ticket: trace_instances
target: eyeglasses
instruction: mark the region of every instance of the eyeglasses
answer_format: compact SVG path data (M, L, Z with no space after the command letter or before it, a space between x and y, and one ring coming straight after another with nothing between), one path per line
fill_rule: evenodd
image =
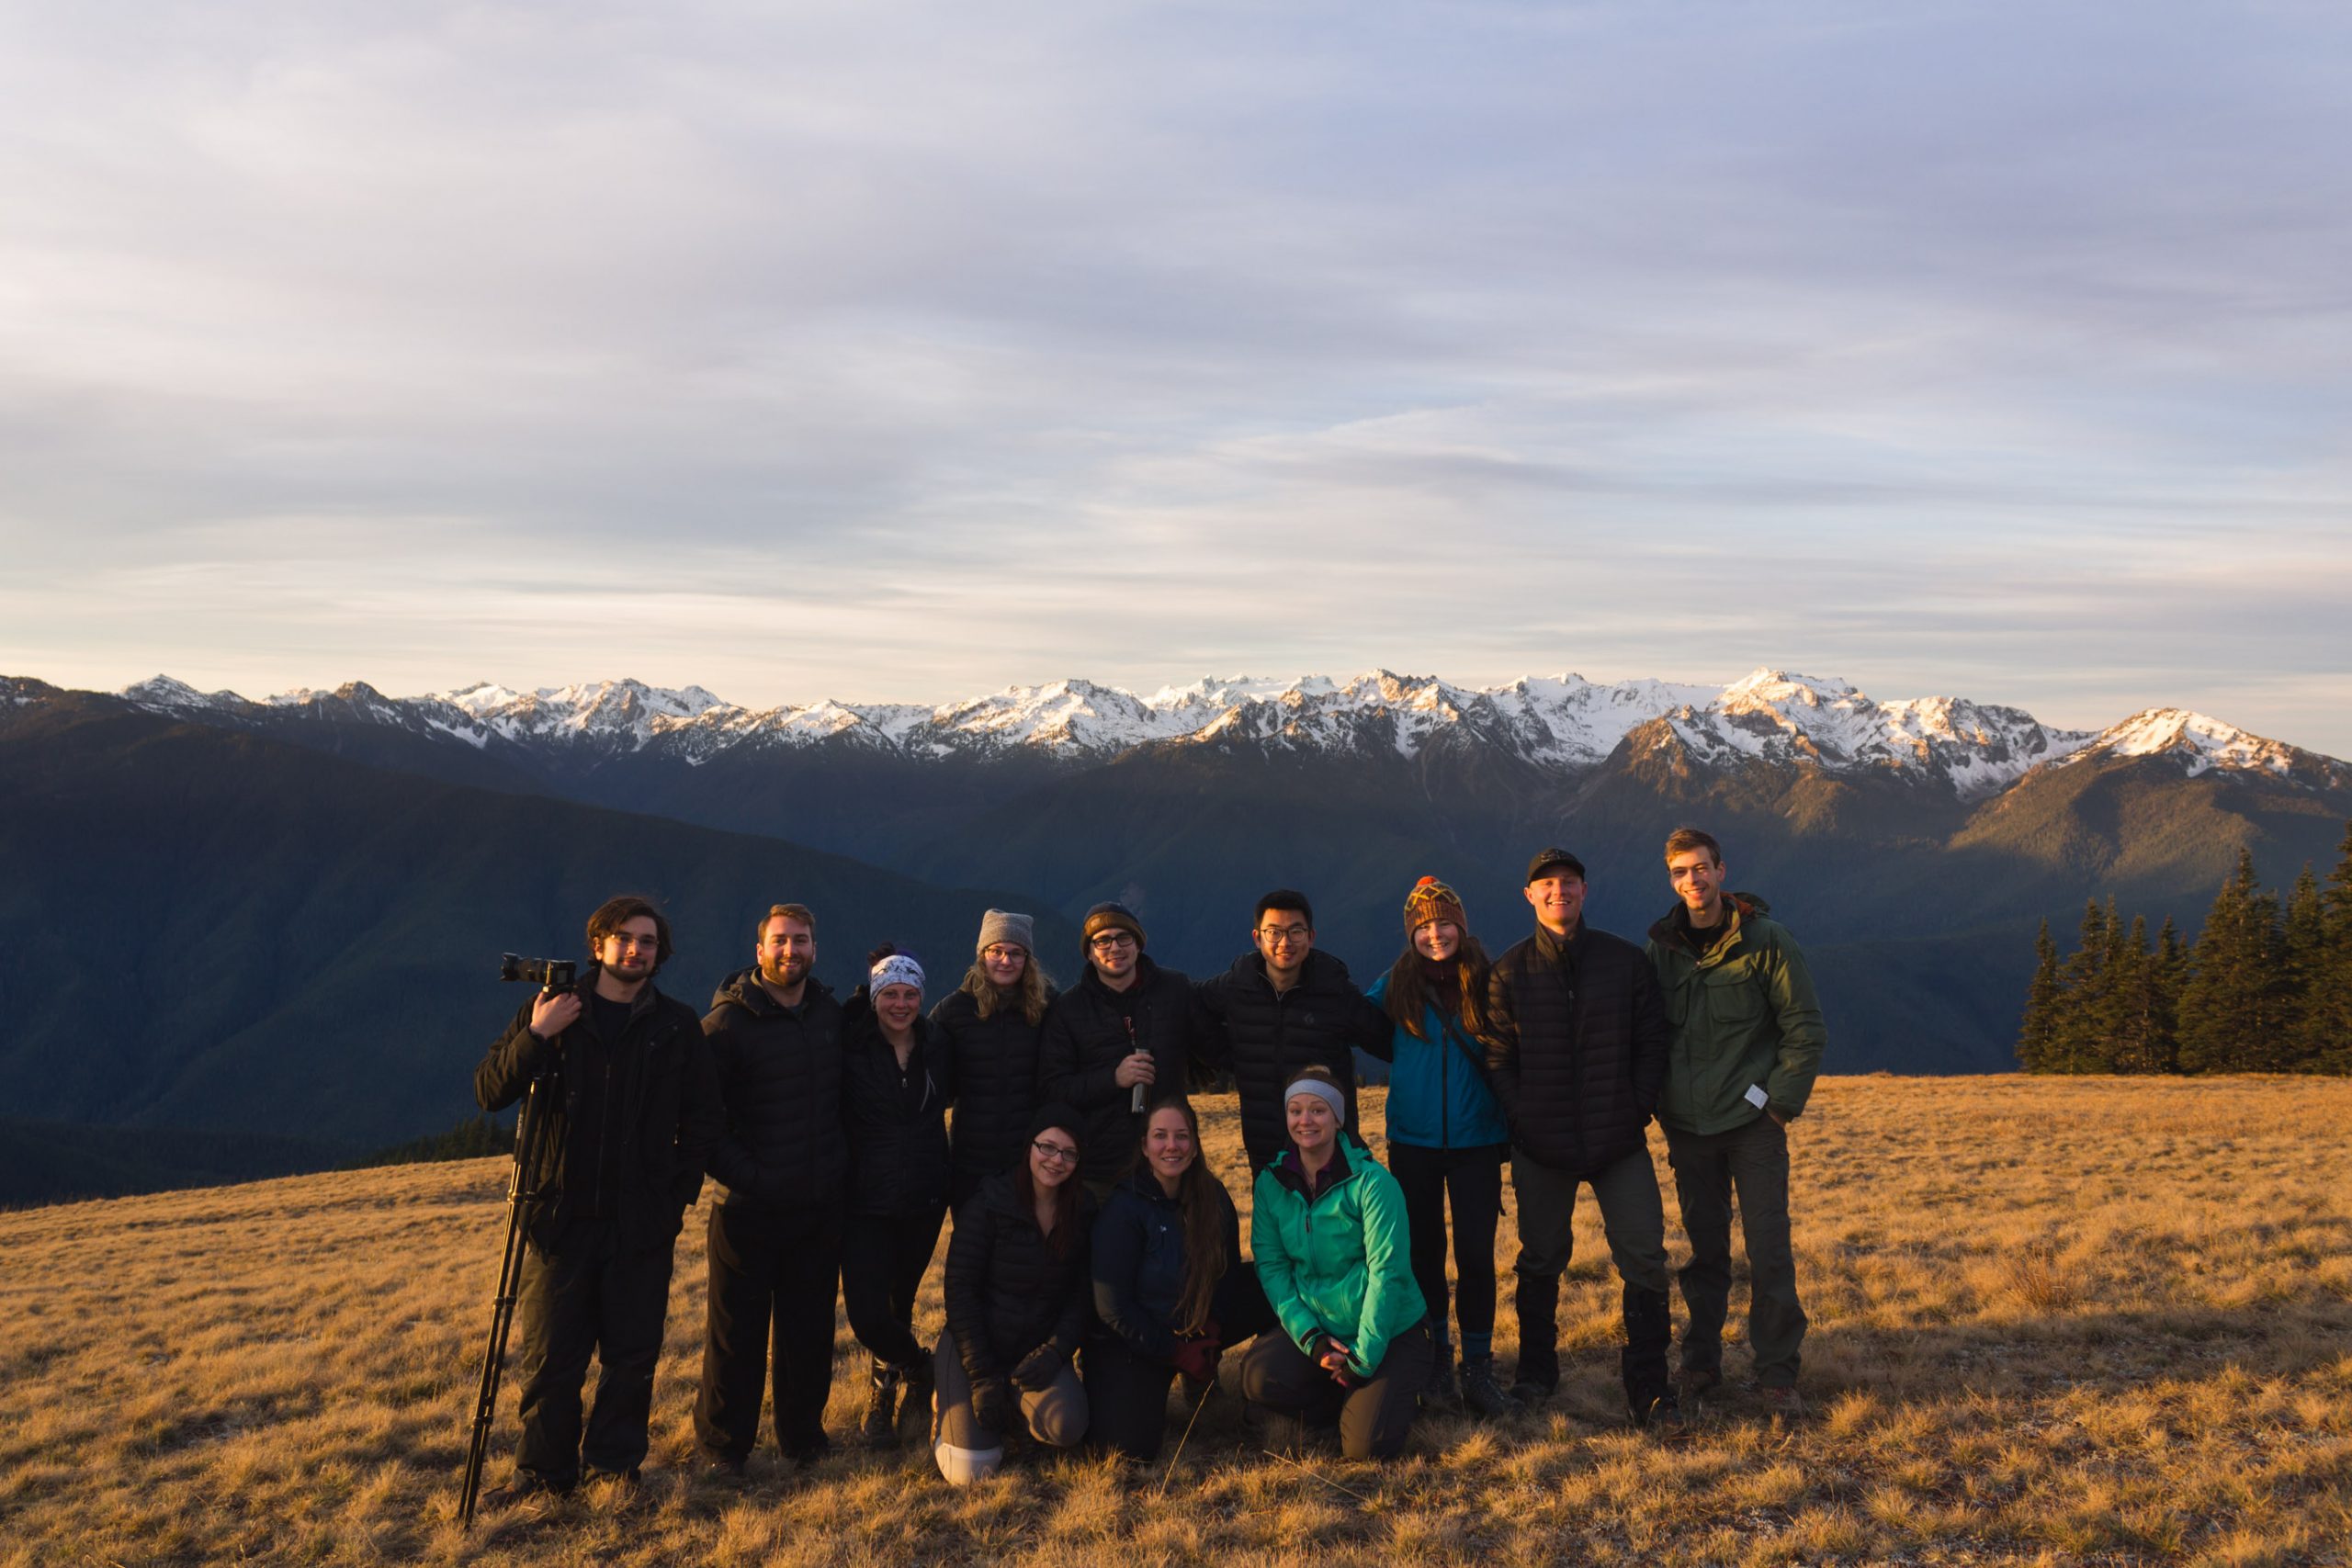
M1136 944L1133 933L1122 931L1101 933L1089 942L1090 948L1098 952L1108 952Z
M1270 945L1296 945L1308 942L1312 936L1312 929L1301 924L1280 928L1261 928L1258 933Z
M1040 1139L1032 1143L1032 1147L1041 1160L1055 1164L1067 1164L1075 1162L1079 1156L1079 1150Z
M992 963L1005 963L1019 959L1025 959L1027 955L1025 948L993 943L980 952L982 958Z

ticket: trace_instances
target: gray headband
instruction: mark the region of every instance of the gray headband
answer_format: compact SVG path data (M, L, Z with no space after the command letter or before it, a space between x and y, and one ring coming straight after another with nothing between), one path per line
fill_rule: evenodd
M1283 1093L1284 1105L1292 1098L1302 1093L1309 1093L1322 1099L1331 1109L1339 1122L1344 1126L1347 1118L1344 1100L1339 1089L1320 1081L1302 1078L1290 1084Z

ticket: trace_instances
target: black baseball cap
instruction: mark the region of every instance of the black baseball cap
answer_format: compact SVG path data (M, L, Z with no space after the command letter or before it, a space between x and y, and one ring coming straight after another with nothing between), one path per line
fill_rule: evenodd
M1572 872L1578 880L1586 880L1586 870L1580 860L1568 851L1555 847L1547 847L1538 852L1530 862L1524 880L1525 884L1531 884L1541 876L1551 867L1563 866Z

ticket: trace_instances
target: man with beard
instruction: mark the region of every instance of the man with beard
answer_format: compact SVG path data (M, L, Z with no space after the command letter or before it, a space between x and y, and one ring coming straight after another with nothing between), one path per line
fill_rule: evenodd
M537 1493L567 1494L582 1477L635 1483L646 1451L655 1366L662 1341L675 1236L699 1189L720 1121L709 1049L690 1010L650 983L673 951L668 921L647 899L624 895L602 904L586 923L589 964L574 987L527 1000L476 1071L475 1092L485 1111L503 1110L541 1079L534 1113L544 1118L538 1169L524 1174L540 1198L532 1213L518 1292L521 1438L515 1481L487 1499L493 1507ZM602 1368L583 1435L581 1393L592 1353Z
M755 964L719 984L703 1025L715 1058L726 1125L711 1160L711 1174L726 1190L709 1217L707 1340L695 1425L704 1463L721 1477L740 1477L756 1442L773 1334L774 1423L779 1447L788 1459L805 1465L830 1447L821 1423L833 1370L833 1328L843 1241L842 1208L848 1157L842 1117L842 1012L829 988L810 976L816 945L814 913L801 904L774 905L756 929Z
M1145 931L1135 914L1118 902L1105 902L1089 909L1081 931L1088 967L1080 981L1060 993L1047 1010L1038 1055L1041 1099L1064 1102L1082 1112L1080 1178L1092 1199L1101 1203L1131 1163L1145 1122L1145 1105L1183 1096L1206 1024L1187 976L1159 965L1144 953Z
M1235 1074L1243 1138L1251 1176L1289 1146L1283 1100L1286 1089L1308 1066L1322 1066L1333 1077L1343 1101L1342 1134L1358 1142L1353 1051L1359 1047L1385 1056L1391 1052L1391 1025L1385 1012L1365 999L1340 958L1315 947L1314 914L1305 893L1278 888L1259 898L1251 922L1252 951L1240 955L1228 969L1202 982L1196 989L1212 1026L1202 1053L1206 1065Z

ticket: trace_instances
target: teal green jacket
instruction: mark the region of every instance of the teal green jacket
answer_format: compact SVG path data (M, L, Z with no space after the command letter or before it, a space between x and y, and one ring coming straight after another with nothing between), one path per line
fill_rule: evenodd
M1725 1132L1749 1123L1765 1111L1748 1094L1757 1088L1783 1120L1792 1120L1803 1111L1815 1083L1826 1038L1823 1018L1802 952L1785 928L1765 917L1769 907L1750 894L1725 897L1731 929L1702 957L1676 908L1650 929L1647 951L1663 989L1672 1034L1665 1088L1656 1115L1665 1126L1700 1135Z
M1425 1317L1427 1305L1410 1270L1408 1228L1402 1191L1394 1178L1365 1151L1342 1138L1310 1195L1295 1149L1286 1149L1258 1174L1253 1190L1251 1245L1261 1283L1284 1331L1310 1357L1326 1335L1349 1347L1353 1371L1368 1378L1378 1369L1392 1340Z

